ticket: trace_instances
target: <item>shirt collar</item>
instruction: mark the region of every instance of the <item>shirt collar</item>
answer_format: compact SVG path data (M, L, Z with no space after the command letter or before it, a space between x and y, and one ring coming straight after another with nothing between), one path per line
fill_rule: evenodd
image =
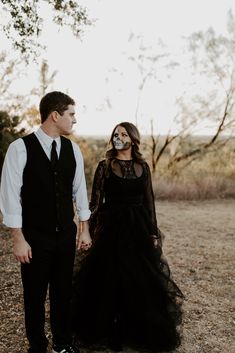
M44 132L41 127L36 131L36 134L45 145L46 145L49 149L54 139L57 143L57 146L60 142L60 136L56 138L55 139L51 137Z

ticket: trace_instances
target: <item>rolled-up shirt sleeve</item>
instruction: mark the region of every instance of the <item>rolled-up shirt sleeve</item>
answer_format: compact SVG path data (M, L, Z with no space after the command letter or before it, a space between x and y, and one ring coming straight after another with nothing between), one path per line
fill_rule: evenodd
M3 217L3 223L7 226L13 228L22 228L22 217L21 194L21 190L23 178L23 172L26 162L27 155L26 154L26 149L24 143L22 139L17 139L9 145L4 161L3 165L1 178L0 197L0 207Z
M87 194L87 189L85 176L84 169L84 162L82 154L78 145L77 145L72 141L73 148L76 161L76 169L74 178L73 183L73 199L75 203L78 216L80 221L85 221L89 219L91 213L89 209L88 199Z

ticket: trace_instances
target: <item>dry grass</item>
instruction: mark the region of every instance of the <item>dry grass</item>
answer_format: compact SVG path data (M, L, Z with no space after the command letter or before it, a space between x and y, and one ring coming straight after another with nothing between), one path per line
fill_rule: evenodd
M169 147L166 149L156 167L156 171L153 177L154 189L157 199L166 200L197 200L216 199L235 198L235 137L226 144L218 149L211 149L210 152L199 155L196 159L192 161L188 160L175 164L173 168L169 170L168 166L171 156ZM90 137L86 139L75 139L79 144L84 156L86 177L89 195L91 191L91 186L95 169L100 159L104 158L104 153L107 146L108 138L99 137L95 138ZM151 139L146 136L142 139L141 151L151 167ZM179 147L179 154L184 152L196 146L203 141L208 142L209 137L203 138L192 136L188 141L188 146ZM157 146L157 153L164 142L164 137L161 137Z
M203 200L224 199L235 198L235 178L232 178L218 175L214 175L192 174L194 175L186 176L184 175L177 178L167 177L168 176L157 175L153 177L153 184L154 192L158 200Z
M235 315L233 311L234 272L235 264L234 250L235 224L234 216L235 200L222 200L218 201L183 201L171 202L161 201L157 202L157 210L159 226L166 235L164 250L170 264L174 278L181 288L186 296L184 307L183 341L181 347L174 353L231 353L235 352L234 340L233 336L234 332ZM1 260L1 284L0 289L1 311L1 320L0 325L1 333L0 352L25 353L27 345L24 333L24 325L22 301L22 291L20 282L19 267L12 254L11 239L5 227L1 226L0 248ZM127 348L125 352L133 352ZM83 349L81 353L87 353Z
M174 168L170 169L168 168L169 154L165 153L157 167L155 175L153 177L154 189L157 199L168 200L197 200L220 199L224 199L235 198L235 138L226 145L220 148L220 150L213 150L206 154L200 156L188 164L189 160L184 161L174 165ZM193 138L191 143L195 142Z

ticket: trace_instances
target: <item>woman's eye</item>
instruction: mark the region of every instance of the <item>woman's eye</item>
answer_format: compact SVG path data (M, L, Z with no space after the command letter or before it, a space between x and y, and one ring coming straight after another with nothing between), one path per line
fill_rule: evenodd
M118 137L118 134L116 133L115 132L114 137Z

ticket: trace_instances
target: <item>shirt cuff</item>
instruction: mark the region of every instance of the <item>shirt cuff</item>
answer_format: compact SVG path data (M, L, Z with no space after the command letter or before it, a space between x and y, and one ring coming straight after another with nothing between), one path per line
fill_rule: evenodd
M16 215L4 214L3 217L3 224L7 226L7 227L14 228L22 228L22 217L18 215Z
M80 221L86 221L90 218L91 212L89 209L87 210L78 210L78 216Z

